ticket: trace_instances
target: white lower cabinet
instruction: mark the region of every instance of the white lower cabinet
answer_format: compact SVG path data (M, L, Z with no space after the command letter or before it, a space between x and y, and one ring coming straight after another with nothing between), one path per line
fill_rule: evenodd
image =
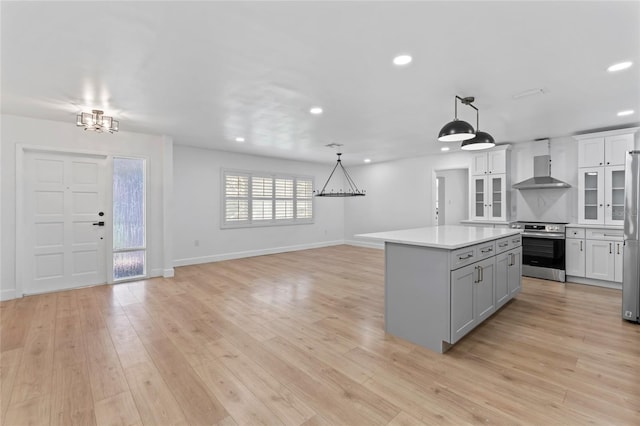
M508 286L510 297L511 298L520 293L522 286L522 247L509 251L510 257L508 268Z
M622 283L624 243L622 241L608 240L604 240L600 241L596 240L587 240L587 258L586 277L591 278Z
M581 277L585 277L585 245L586 241L583 239L573 239L567 238L565 248L566 275Z

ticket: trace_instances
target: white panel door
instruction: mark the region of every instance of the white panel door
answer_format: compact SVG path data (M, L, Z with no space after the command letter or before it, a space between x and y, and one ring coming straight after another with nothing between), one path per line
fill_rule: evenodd
M615 261L614 246L615 242L603 240L586 240L586 277L589 278L599 279L613 282L615 273Z
M633 134L625 134L621 135L606 137L604 147L604 155L605 165L625 165L626 157L627 152L633 150L634 139L633 138Z
M487 153L487 161L488 165L487 170L490 174L506 174L506 150L499 150L497 151L492 151Z
M585 246L586 241L583 239L568 239L566 241L565 251L566 269L566 274L571 276L584 277L586 265Z
M42 293L102 283L106 282L106 262L104 230L105 215L100 217L99 212L105 212L105 158L100 157L28 152L25 157L24 218L25 223L23 287L23 294Z
M487 159L487 153L481 153L479 154L475 154L472 156L472 160L471 175L483 175L487 174L487 166L488 168Z

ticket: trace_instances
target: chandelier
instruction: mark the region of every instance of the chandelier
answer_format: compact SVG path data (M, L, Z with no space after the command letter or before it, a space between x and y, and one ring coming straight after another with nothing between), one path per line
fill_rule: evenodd
M360 190L355 183L344 167L341 162L341 158L342 153L337 153L338 158L337 162L328 178L323 187L321 191L315 190L314 193L316 197L342 197L365 196L365 190ZM340 189L336 192L334 192L333 188L330 192L326 192L326 188L338 166L340 167L350 187L350 188L344 190Z
M76 125L79 127L84 127L84 131L89 130L101 133L107 131L110 133L118 132L119 128L119 122L111 117L103 115L105 113L100 110L92 110L91 114L83 112L77 115Z
M495 146L495 142L492 136L488 133L479 130L479 110L473 104L475 97L468 97L462 98L456 95L454 101L454 120L446 124L439 133L438 140L442 142L451 142L462 141L461 150L477 150L489 148ZM457 119L457 103L458 99L462 104L472 107L476 112L476 130L470 124L465 121Z

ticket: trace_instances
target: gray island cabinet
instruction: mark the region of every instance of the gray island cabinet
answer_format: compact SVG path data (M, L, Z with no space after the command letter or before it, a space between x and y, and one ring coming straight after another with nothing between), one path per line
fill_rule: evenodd
M439 226L357 235L362 238L385 241L385 331L442 354L464 336L521 291L521 239L520 230L469 227L462 226Z

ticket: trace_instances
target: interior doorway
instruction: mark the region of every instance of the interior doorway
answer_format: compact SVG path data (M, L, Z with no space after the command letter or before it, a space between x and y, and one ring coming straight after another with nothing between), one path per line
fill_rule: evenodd
M435 178L434 199L433 203L434 215L434 219L433 223L438 226L443 225L459 225L462 220L468 219L468 198L469 170L465 168L438 170L434 171Z

